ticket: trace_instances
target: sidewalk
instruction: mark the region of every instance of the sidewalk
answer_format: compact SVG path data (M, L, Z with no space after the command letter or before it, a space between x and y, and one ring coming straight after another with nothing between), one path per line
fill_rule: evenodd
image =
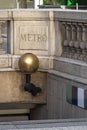
M0 130L87 130L87 119L70 119L66 120L66 119L64 120L44 120L28 121L21 121L5 122L0 122Z

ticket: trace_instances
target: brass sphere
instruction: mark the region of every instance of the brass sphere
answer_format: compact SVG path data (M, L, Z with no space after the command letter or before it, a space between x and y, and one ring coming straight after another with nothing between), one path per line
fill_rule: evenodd
M24 54L20 57L19 62L19 70L20 68L21 72L26 73L31 73L29 74L36 72L39 66L39 61L37 57L35 57L37 56L31 53L27 53L25 54Z

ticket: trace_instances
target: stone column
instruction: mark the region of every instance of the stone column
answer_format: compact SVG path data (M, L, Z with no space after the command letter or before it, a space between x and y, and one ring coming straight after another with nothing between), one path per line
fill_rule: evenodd
M63 40L62 44L63 48L62 56L66 57L67 55L67 45L68 45L66 33L66 22L62 22L63 28L62 32L63 34Z
M74 57L75 59L79 59L80 56L82 52L81 53L80 43L82 40L82 28L80 24L78 22L77 25L77 40L74 44L74 46L76 50L75 56Z
M74 44L76 41L77 37L75 36L77 36L76 29L76 23L71 23L70 27L71 25L71 38L69 42L70 53L69 56L70 58L74 58L75 53L75 49Z
M87 38L87 27L84 23L82 26L82 42L80 42L80 47L82 51L81 55L80 56L80 60L84 60L84 59L86 55L86 53L87 49L86 51ZM86 60L86 59L85 58L85 60Z
M65 29L65 39L63 43L64 48L63 51L64 51L63 56L65 57L69 57L70 50L69 45L69 43L71 39L71 30L70 23L65 23L67 22L64 23Z

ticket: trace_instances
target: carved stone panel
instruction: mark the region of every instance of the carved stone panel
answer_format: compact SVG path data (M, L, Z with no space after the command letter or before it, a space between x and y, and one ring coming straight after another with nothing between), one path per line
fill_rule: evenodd
M48 48L48 43L47 45L48 41L48 38L47 40L48 36L48 28L45 26L20 26L20 32L19 36L20 40L20 49L25 49L23 50L30 49L43 50L47 50Z
M21 54L26 53L30 51L32 53L43 55L46 54L44 55L48 54L48 50L49 36L48 37L49 33L48 27L47 23L42 22L42 23L38 21L39 22L36 22L32 23L32 21L30 22L31 21L27 22L23 22L20 24L17 20L14 25L15 25L14 30L14 53L17 54Z

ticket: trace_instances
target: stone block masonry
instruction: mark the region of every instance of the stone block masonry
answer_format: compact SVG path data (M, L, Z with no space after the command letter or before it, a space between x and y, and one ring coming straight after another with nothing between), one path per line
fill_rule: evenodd
M42 9L38 10L30 9L25 10L21 9L14 9L12 10L0 10L0 20L5 22L7 22L7 50L5 54L2 53L2 48L1 46L0 65L0 103L8 103L6 104L12 103L16 104L17 103L22 103L22 107L28 109L30 108L31 119L48 119L71 118L76 118L87 117L87 111L67 103L66 100L66 86L67 84L85 89L87 89L87 55L86 57L87 52L87 48L86 44L87 38L86 39L87 29L87 11L76 10L48 9L44 10ZM42 92L35 97L34 97L29 93L25 92L23 88L24 79L24 75L20 72L19 68L18 63L20 56L25 53L34 53L39 59L39 67L38 72L32 75L32 83L42 88ZM31 107L26 107L23 103L31 104L35 106L35 109ZM2 42L2 33L0 30L0 37ZM9 108L8 104L4 109ZM0 109L2 109L2 105L0 105ZM13 109L12 105L9 107ZM18 105L15 107L18 108Z

